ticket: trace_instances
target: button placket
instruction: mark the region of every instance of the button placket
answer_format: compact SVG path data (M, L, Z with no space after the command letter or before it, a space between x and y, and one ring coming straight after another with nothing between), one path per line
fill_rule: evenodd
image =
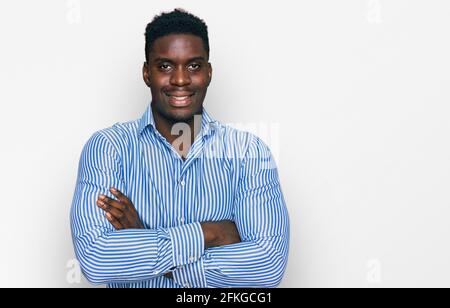
M180 217L182 217L182 212L181 208L182 208L181 203L183 199L183 196L180 184L180 178L182 178L181 174L182 172L182 168L179 163L178 165L177 163L177 168L175 176L176 181L175 184L174 190L175 198L174 202L175 202L173 209L174 209L174 221L176 221L179 225Z
M186 174L184 174L185 170L184 172L182 169L181 174L178 179L178 184L177 191L179 200L183 200L184 189L186 186ZM179 223L183 225L186 223L185 208L185 204L179 204L179 208L178 215Z

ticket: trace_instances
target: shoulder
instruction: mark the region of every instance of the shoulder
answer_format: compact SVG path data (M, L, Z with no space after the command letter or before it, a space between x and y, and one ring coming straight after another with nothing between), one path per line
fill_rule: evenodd
M108 152L120 152L124 149L128 148L130 144L134 142L137 138L138 120L134 120L136 121L120 122L116 123L111 126L97 131L92 134L86 143L84 147L84 151L91 150L105 150Z
M225 146L228 153L232 153L237 154L240 158L244 159L255 158L266 158L271 156L271 151L269 147L260 137L253 133L239 128L232 127L232 126L220 123L217 122L217 134Z

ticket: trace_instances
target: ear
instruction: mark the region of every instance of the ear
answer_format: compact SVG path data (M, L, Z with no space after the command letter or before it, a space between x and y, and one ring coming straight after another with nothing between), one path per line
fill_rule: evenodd
M143 79L147 86L150 87L151 84L150 79L150 70L148 65L147 62L144 62L142 70L143 75Z
M211 63L208 63L208 87L212 79L212 67Z

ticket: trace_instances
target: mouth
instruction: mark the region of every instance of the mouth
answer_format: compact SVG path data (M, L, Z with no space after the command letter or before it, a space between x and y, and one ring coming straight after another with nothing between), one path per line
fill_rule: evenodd
M179 108L181 107L185 107L189 106L192 102L192 97L196 94L194 93L164 93L167 98L168 96L168 101L171 106Z

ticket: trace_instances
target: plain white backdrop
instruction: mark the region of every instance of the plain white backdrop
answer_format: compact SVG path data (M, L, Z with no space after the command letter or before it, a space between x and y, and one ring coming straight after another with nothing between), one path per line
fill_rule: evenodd
M203 18L209 26L213 80L204 105L221 122L254 127L276 154L281 181L291 220L291 245L288 268L281 287L413 287L450 286L450 147L449 143L450 121L450 45L448 35L450 27L450 3L445 0L411 0L207 1L15 0L0 1L0 130L2 138L1 159L0 286L51 287L72 287L89 286L83 278L78 283L69 226L69 215L81 149L93 132L116 123L139 118L150 101L150 93L142 81L141 70L144 59L144 29L155 14L180 6Z

